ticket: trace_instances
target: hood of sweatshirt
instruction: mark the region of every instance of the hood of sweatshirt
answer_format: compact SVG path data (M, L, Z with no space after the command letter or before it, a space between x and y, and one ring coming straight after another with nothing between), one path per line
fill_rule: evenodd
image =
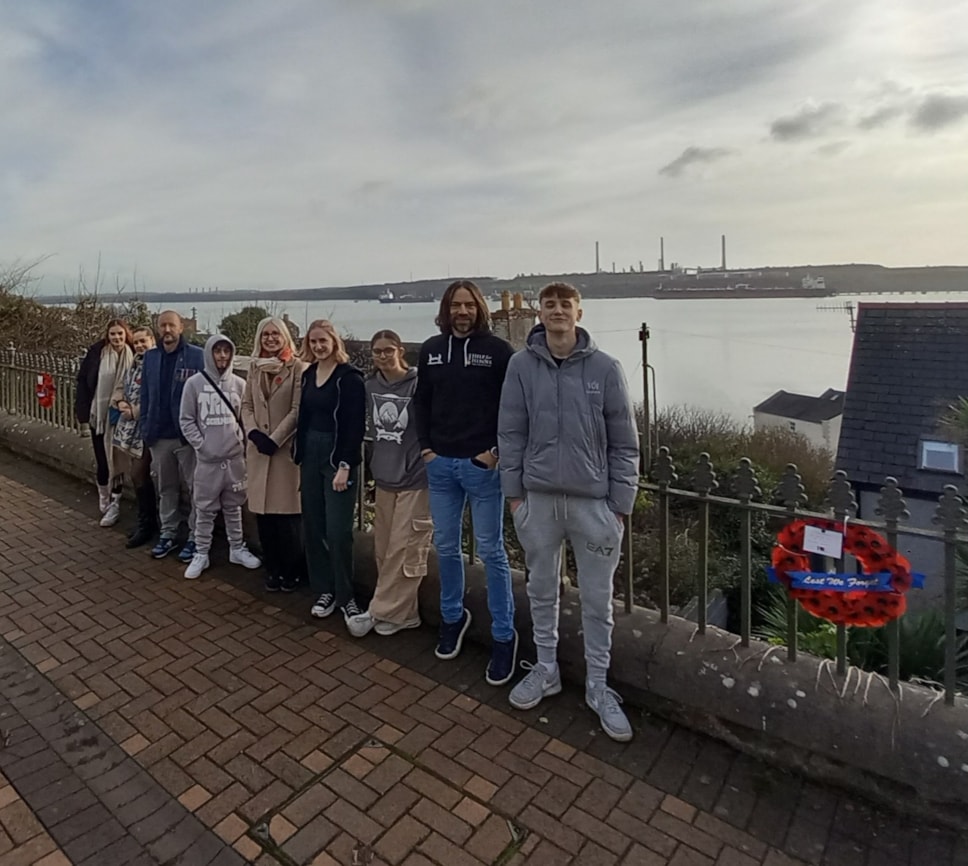
M527 350L553 366L556 363L547 345L547 334L545 326L539 323L533 327L527 338L526 345ZM599 350L597 345L589 333L581 327L576 327L577 341L566 361L570 361L589 357Z
M228 337L222 334L214 334L208 338L203 350L205 372L216 382L228 382L233 373L233 364L236 354L236 350L234 342ZM225 371L220 373L215 363L213 350L216 344L221 342L227 343L231 346L232 352L232 357Z
M417 369L414 367L409 367L403 377L399 379L391 381L380 371L376 371L371 377L376 385L391 392L398 392L411 393L413 387L412 382L417 376Z

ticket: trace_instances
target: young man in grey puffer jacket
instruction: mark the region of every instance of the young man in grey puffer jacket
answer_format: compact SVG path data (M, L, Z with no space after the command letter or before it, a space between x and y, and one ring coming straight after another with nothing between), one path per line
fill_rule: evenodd
M501 480L530 574L528 588L537 657L536 664L521 663L531 672L510 692L510 705L521 710L534 707L545 697L562 691L557 661L560 556L562 540L570 540L577 564L587 673L586 703L598 714L604 731L616 741L630 740L633 732L616 693L606 685L613 625L612 588L623 536L623 516L632 513L638 485L638 437L624 373L618 361L597 348L587 331L577 326L582 314L579 291L565 283L551 283L539 293L540 323L530 333L526 347L511 358L502 392L498 428Z

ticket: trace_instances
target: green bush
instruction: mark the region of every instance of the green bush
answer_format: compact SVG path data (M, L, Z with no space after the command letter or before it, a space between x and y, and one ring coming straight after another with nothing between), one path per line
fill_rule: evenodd
M653 427L657 444L669 448L678 476L675 487L692 490L692 478L701 454L707 453L717 474L718 487L713 493L729 497L735 495L734 481L742 458L750 458L764 501L769 501L788 463L797 465L808 497L808 506L820 507L833 471L832 455L810 443L804 436L780 428L755 432L727 414L690 407L671 407L660 412ZM710 510L708 588L722 590L729 604L731 629L738 630L741 526L741 510L712 504ZM675 498L670 503L670 601L679 607L696 595L700 541L698 513L695 503ZM658 605L662 594L659 582L659 516L652 500L642 496L633 516L634 585L636 602L648 606ZM751 530L752 586L754 607L767 591L766 570L779 522L761 513L753 513Z
M254 341L258 323L269 315L268 311L262 307L248 306L223 318L219 325L219 332L229 337L234 342L238 355L249 355L253 354Z
M943 682L945 654L945 626L943 614L934 610L904 616L898 621L899 637L899 675L902 680L918 680L935 683ZM887 629L848 627L847 632L847 658L851 664L863 670L886 675L888 668ZM787 595L780 586L772 585L758 608L758 625L755 632L758 637L777 645L785 645L787 641ZM836 627L830 622L816 618L800 607L797 620L799 650L831 660L836 657ZM968 690L968 636L961 636L957 642L956 677L959 688Z

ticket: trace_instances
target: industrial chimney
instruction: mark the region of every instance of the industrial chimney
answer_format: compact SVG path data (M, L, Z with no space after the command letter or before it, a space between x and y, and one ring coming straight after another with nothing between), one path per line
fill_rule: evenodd
M724 233L721 237L721 246L722 256L721 269L725 272L727 268L726 255L726 236Z

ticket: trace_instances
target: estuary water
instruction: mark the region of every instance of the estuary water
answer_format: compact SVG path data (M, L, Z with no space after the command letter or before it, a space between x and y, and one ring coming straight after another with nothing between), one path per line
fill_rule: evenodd
M847 311L818 309L845 305L863 303L965 301L965 294L943 294L838 296L829 298L697 299L610 299L585 301L582 325L590 331L600 347L622 361L634 399L640 400L644 392L641 344L638 337L640 324L647 323L649 330L648 359L655 372L655 391L659 406L683 404L726 412L740 420L750 420L753 407L779 389L816 396L829 387L842 389L846 386L853 335ZM266 300L258 303L277 315L288 313L304 332L306 323L316 318L330 318L343 331L363 340L380 328L393 328L407 341L420 341L435 333L436 304L381 304L375 301L337 301L291 302ZM194 300L200 330L214 331L223 317L255 301L228 303ZM191 315L190 307L178 305L179 313Z

